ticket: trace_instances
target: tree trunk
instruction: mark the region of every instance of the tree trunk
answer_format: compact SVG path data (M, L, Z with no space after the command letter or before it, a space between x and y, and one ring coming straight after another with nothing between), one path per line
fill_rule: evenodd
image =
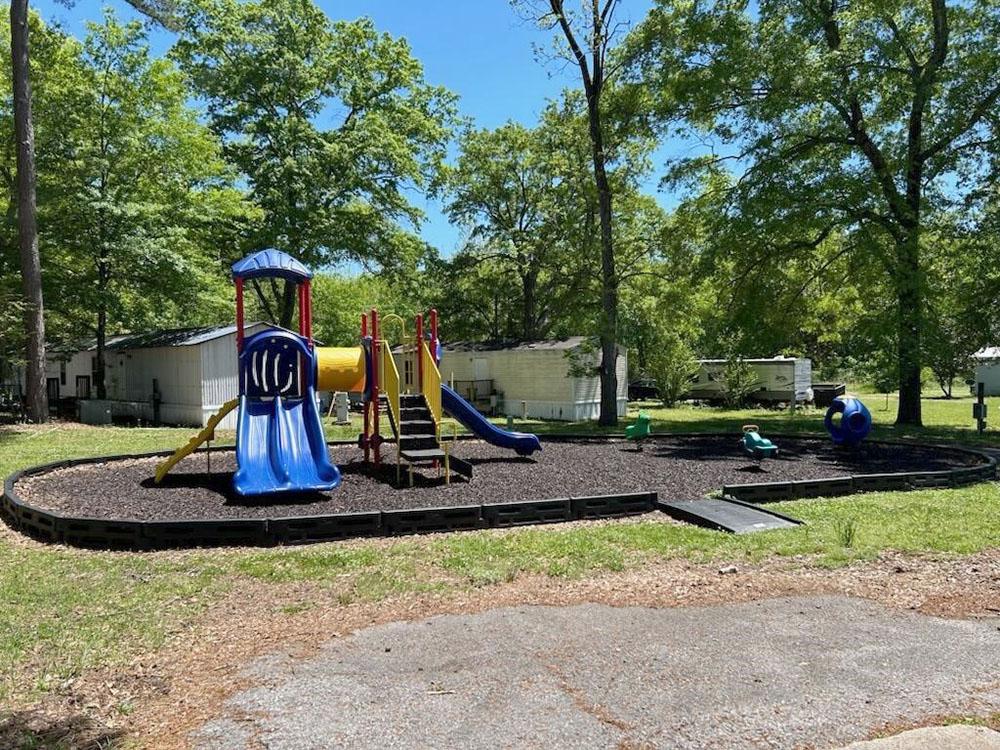
M602 309L599 334L602 356L599 372L601 389L599 424L603 426L614 426L618 424L617 405L617 350L618 286L612 232L612 195L606 169L599 105L596 97L588 96L588 114L593 152L595 179L598 194L601 240L601 295Z
M107 380L106 376L107 366L106 346L107 330L107 289L110 277L110 271L106 257L101 257L98 262L98 302L96 336L95 379L96 397L102 400L107 398Z
M95 370L94 374L96 395L97 399L103 400L107 398L106 379L106 340L107 314L102 305L98 313L98 317L96 334L95 357Z
M897 269L896 267L899 383L899 398L896 424L918 426L922 425L921 398L921 356L924 300L923 286L920 272L919 233L914 226L907 234L904 241L897 244L896 251Z
M26 302L24 317L26 344L26 411L29 419L39 424L48 420L48 409L45 372L45 332L40 260L37 235L34 142L29 74L28 0L12 0L10 9L15 131L17 155L18 229L23 294Z
M521 275L522 291L522 312L521 335L523 340L529 341L538 339L537 316L537 293L538 271L533 270Z

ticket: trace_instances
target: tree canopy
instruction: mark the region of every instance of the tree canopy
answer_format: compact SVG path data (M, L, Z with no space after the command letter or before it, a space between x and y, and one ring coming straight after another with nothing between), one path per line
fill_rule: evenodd
M207 101L210 126L222 141L225 157L247 182L250 198L263 212L253 240L258 247L276 246L317 267L351 260L379 270L405 269L414 266L427 249L413 232L424 217L411 194L428 190L440 171L455 118L455 97L445 89L426 83L421 64L412 54L406 41L376 30L371 20L333 21L313 3L296 0L245 2L238 0L196 0L188 10L180 39L172 52L196 90Z
M981 150L996 147L999 52L995 43L1000 28L1000 8L988 0L949 5L945 0L869 0L847 3L840 0L765 0L755 9L742 2L689 3L660 0L630 42L635 74L654 91L656 114L665 121L683 120L693 129L709 133L725 145L725 152L678 161L670 176L678 179L731 163L739 174L725 199L730 227L747 250L739 261L747 271L780 266L788 257L821 252L833 232L842 233L842 252L863 252L877 262L895 300L894 321L900 393L898 423L920 423L920 382L929 293L925 241L928 226L953 207L969 205L988 177ZM830 266L819 262L818 273Z

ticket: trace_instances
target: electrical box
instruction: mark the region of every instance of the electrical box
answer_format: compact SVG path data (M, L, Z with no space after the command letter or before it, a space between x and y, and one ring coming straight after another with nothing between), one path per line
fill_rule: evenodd
M336 419L336 423L341 425L350 423L349 414L349 397L347 392L339 391L334 394L334 399Z
M986 420L987 418L988 405L985 403L973 403L973 418L977 420Z

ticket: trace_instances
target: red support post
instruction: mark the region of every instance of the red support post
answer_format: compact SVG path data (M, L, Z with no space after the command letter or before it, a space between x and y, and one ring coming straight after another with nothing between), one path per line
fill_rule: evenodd
M438 314L436 309L430 309L430 326L431 330L430 351L432 358L437 362L438 334Z
M304 335L307 340L307 345L311 348L313 344L312 337L312 310L311 287L311 281L307 279L303 284L303 304L305 320L305 330Z
M305 299L305 287L304 283L299 283L296 288L299 317L298 318L298 334L304 338L306 335L306 324Z
M373 351L372 382L371 394L373 409L373 430L374 464L377 469L380 464L380 447L381 437L379 431L379 389L380 385L378 375L382 355L381 348L382 344L379 340L378 313L376 309L372 308L371 313L371 330Z
M369 435L370 421L370 413L371 405L370 402L364 404L363 417L363 427L362 444L364 452L364 459L366 463L370 460L370 448L368 439ZM361 333L362 343L368 334L368 322L366 314L361 313ZM374 350L372 348L371 355L372 361L374 365ZM373 382L368 385L374 385L374 380Z
M423 331L423 314L417 314L416 319L416 339L417 345L416 350L417 370L417 386L418 392L422 392L423 384L423 363L422 359Z
M236 294L236 341L238 353L242 353L244 338L244 313L243 278L238 276L235 280Z

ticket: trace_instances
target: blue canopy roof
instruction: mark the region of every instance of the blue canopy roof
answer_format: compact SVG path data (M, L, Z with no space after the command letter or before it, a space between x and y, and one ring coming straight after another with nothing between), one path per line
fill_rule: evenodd
M231 265L233 278L278 277L298 281L311 279L313 275L309 269L296 259L284 252L273 249L266 249L254 253Z

